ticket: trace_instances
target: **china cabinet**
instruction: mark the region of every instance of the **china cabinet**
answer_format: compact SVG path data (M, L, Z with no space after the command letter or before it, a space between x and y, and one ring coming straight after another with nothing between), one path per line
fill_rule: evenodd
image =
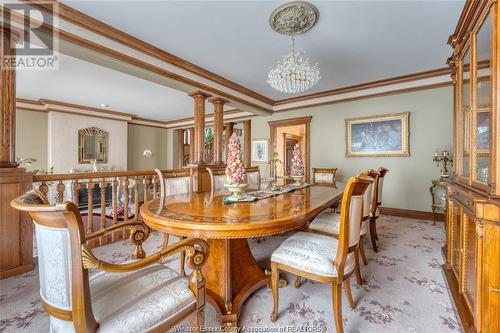
M500 332L500 189L498 185L500 180L500 141L498 132L500 128L500 14L498 0L482 0L478 1L467 1L455 31L448 41L453 49L453 54L448 60L451 70L454 87L454 135L455 159L453 176L448 180L447 188L446 245L443 249L445 254L446 262L443 268L452 296L466 332Z

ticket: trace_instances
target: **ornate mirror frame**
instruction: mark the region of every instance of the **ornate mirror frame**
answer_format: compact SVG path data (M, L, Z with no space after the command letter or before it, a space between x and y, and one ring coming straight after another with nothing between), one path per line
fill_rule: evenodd
M94 127L88 127L79 130L78 151L78 164L89 164L95 159L96 163L107 163L108 157L107 151L108 149L108 134L101 129ZM102 136L102 144L98 147L100 158L91 158L86 155L85 142L85 136Z

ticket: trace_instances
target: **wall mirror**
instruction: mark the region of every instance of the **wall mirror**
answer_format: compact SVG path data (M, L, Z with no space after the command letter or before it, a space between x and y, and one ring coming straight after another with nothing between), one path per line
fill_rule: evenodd
M106 132L98 128L94 127L87 127L89 128L79 129L79 164L90 164L94 159L98 163L107 163L107 158L108 136Z

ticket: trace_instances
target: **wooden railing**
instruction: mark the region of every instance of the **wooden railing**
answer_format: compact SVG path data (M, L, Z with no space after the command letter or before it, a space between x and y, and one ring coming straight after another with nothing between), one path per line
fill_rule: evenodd
M35 175L33 181L33 188L37 189L46 194L51 203L61 203L67 201L72 201L79 207L84 221L85 233L90 234L120 223L125 223L135 221L142 221L139 210L141 204L159 195L159 180L153 170L144 170L140 171L108 172L96 172L80 173ZM120 240L128 237L129 231L118 230L109 236L104 236L88 243L92 248ZM86 191L86 195L84 202L80 202Z

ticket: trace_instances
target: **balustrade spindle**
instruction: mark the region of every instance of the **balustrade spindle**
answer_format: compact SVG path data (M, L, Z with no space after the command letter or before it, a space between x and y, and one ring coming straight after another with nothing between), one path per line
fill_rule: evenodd
M47 185L45 181L42 181L39 187L39 191L43 193L43 194L47 196L49 190L49 186Z
M139 219L139 188L138 177L136 176L134 176L134 218L137 222Z
M79 199L80 185L77 179L72 182L72 200L74 204L78 207L79 205Z
M56 196L56 202L59 203L63 203L64 201L65 185L64 185L62 180L60 180L57 185L56 188L57 193Z
M87 183L87 205L88 209L87 228L87 234L89 234L93 232L93 194L94 184L92 180L93 179L89 179ZM92 245L88 244L91 246L95 246L95 242L93 240L91 243Z
M147 176L142 176L143 178L143 201L144 203L148 201L148 193L149 177Z
M101 203L101 211L100 228L101 230L105 228L106 228L106 198L107 182L103 178L99 184L100 188ZM99 239L99 245L102 245L106 243L106 236L101 236Z
M116 225L118 221L117 216L117 206L118 196L117 194L119 182L115 176L112 182L112 211L113 225ZM119 236L117 232L112 232L112 242L115 242Z
M124 206L123 215L124 223L128 223L129 201L129 181L128 176L125 176L124 179L123 183L124 197ZM128 238L128 232L122 229L122 237L126 238L127 236Z

